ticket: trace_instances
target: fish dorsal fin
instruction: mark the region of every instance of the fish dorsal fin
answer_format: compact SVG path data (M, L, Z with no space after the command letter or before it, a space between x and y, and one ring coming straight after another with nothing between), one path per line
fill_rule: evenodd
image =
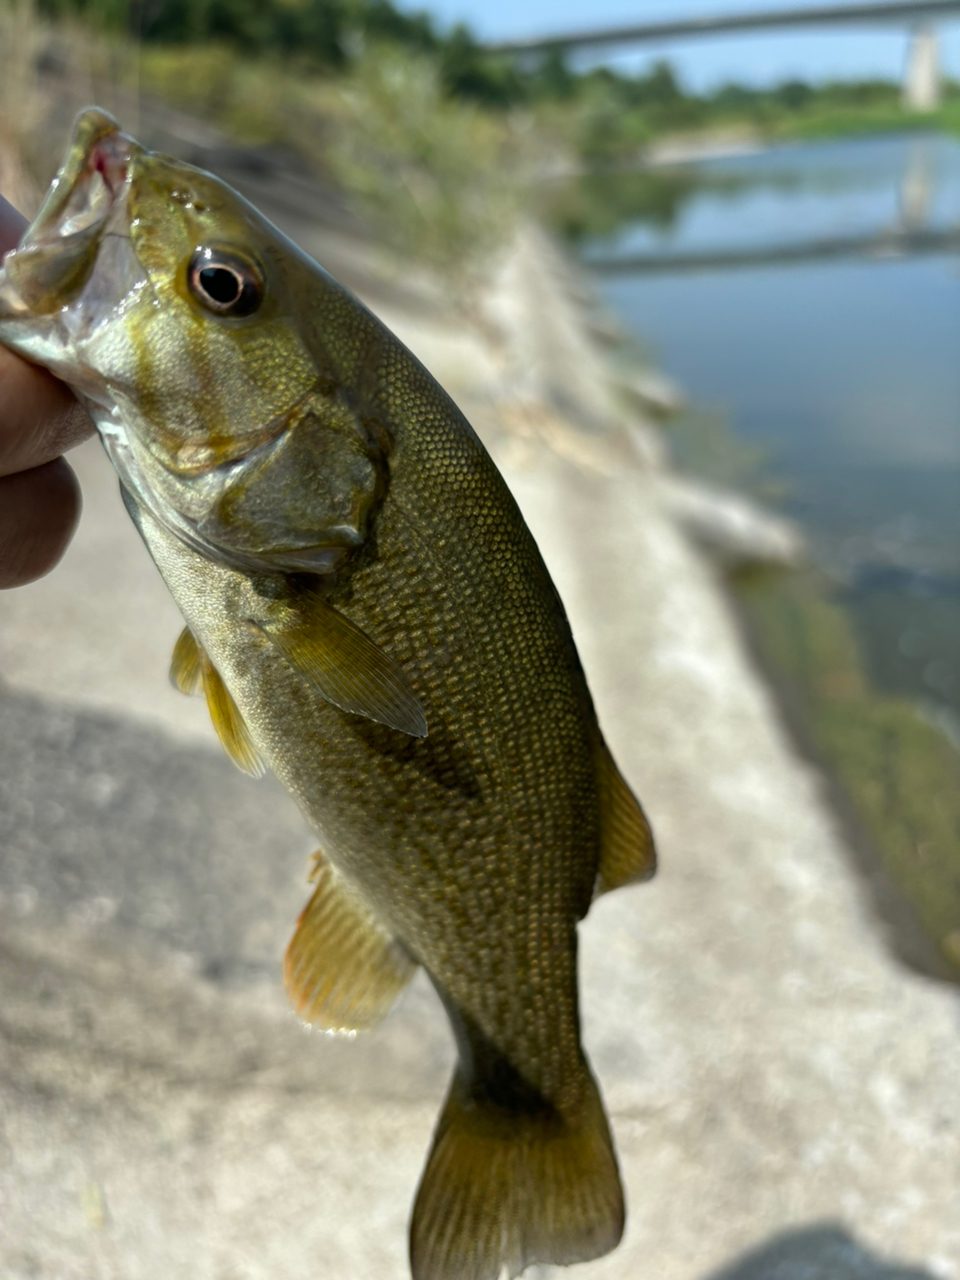
M350 1032L370 1029L385 1016L418 967L401 943L384 930L360 898L325 859L317 853L312 877L317 887L301 915L285 956L284 973L288 997L300 1017L328 1031Z
M250 621L250 625L268 638L292 667L305 677L324 699L344 711L360 715L418 738L427 737L427 723L423 708L408 678L400 666L359 628L320 597L314 595L303 613L293 610L278 620Z
M228 755L242 771L252 776L261 776L265 771L263 763L252 741L248 728L224 682L206 653L186 627L178 639L172 656L170 673L172 682L182 693L191 694L203 689L214 729Z
M652 831L640 804L623 778L606 744L601 742L597 760L600 797L601 852L595 891L596 896L632 882L649 879L656 871L656 855Z

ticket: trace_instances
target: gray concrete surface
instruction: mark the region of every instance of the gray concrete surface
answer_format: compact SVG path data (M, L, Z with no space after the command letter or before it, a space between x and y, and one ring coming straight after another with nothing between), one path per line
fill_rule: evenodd
M304 1032L285 1008L278 978L281 952L303 900L311 837L277 785L237 775L205 728L202 707L169 691L164 673L179 621L119 505L106 463L92 445L78 455L88 506L66 563L46 581L0 599L0 1274L6 1280L302 1280L402 1280L407 1215L453 1056L442 1013L422 978L378 1031L351 1042ZM899 967L886 946L815 773L797 757L748 658L714 574L671 517L652 450L635 449L624 423L577 424L567 369L545 369L519 392L508 350L456 321L440 300L407 306L399 283L379 300L388 318L461 398L489 442L533 527L567 605L609 742L654 817L663 864L655 882L603 898L581 929L585 1039L607 1099L630 1203L627 1236L616 1254L570 1273L589 1280L960 1280L960 1151L957 993ZM532 295L506 270L491 317L563 306L563 289L541 262Z

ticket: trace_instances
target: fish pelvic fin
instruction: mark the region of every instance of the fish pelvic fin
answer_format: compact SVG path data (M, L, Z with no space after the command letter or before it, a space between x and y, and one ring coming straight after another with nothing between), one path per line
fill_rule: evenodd
M175 688L187 695L199 693L202 686L202 663L200 647L189 628L184 628L175 645L171 660L170 679Z
M586 1101L572 1119L548 1107L534 1114L504 1108L472 1093L458 1069L436 1128L433 1146L418 1188L410 1229L410 1257L413 1280L498 1280L504 1267L511 1280L533 1263L567 1265L600 1257L616 1247L622 1235L625 1214L623 1194L610 1131L597 1087L585 1067Z
M363 716L417 738L427 737L428 726L422 705L403 669L362 630L319 596L314 596L302 615L296 614L279 621L249 621L249 625L259 631L272 642L290 665L313 686L324 699L342 710Z
M229 691L205 651L196 640L189 628L185 628L176 642L171 662L170 676L175 687L185 694L191 694L203 689L214 730L228 755L241 771L255 777L264 775L265 767L254 745L246 724Z
M598 754L597 765L600 799L600 836L601 850L595 890L596 896L630 883L649 879L655 873L657 862L652 830L639 802L622 776L606 744L601 741Z
M418 967L404 946L379 924L367 906L319 852L314 859L315 890L299 919L285 956L284 975L288 998L302 1019L330 1032L354 1032L369 1029L378 1023L388 1012Z

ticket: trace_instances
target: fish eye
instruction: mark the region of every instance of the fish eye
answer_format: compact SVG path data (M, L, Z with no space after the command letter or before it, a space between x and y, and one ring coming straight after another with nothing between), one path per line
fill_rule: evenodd
M234 253L205 246L194 253L188 266L187 279L191 293L206 309L220 316L241 317L252 314L261 304L265 291L261 272L253 262Z

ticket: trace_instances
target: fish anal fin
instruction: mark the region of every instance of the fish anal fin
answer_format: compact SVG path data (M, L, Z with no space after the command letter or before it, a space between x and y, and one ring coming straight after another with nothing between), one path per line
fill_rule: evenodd
M363 716L418 738L427 737L427 722L422 706L407 676L400 666L358 627L318 595L298 604L298 610L278 620L259 621L251 619L249 624L272 642L291 666L307 679L324 699L342 710Z
M609 1128L596 1087L588 1076L587 1100L574 1118L563 1117L550 1110L541 1113L509 1112L471 1094L458 1070L438 1122L433 1146L417 1193L410 1230L410 1262L414 1280L498 1280L504 1267L512 1279L533 1263L567 1265L596 1258L617 1247L625 1223L623 1195Z
M601 851L595 890L596 896L630 883L650 879L656 870L656 853L652 831L640 804L623 778L608 748L601 742L597 762L600 799Z
M285 956L284 977L288 996L299 1017L329 1032L354 1032L372 1028L387 1014L418 966L403 946L380 926L370 910L322 856L317 854L312 878L317 886L299 920Z
M201 650L189 628L184 628L175 645L171 660L170 673L171 682L181 692L188 695L199 693L202 686L202 665Z

